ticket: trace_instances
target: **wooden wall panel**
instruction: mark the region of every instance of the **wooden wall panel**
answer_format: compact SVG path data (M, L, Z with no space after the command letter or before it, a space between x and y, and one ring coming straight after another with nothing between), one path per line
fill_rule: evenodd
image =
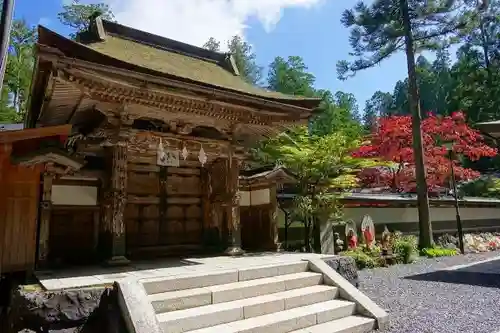
M135 172L129 172L127 189L128 193L132 194L143 195L159 195L159 186L158 179L156 173L147 173L147 174Z
M0 183L3 194L1 199L2 203L0 207L0 272L3 273L35 269L34 268L36 257L37 224L38 206L38 199L40 187L40 167L29 168L18 166L13 166L5 160L2 168L3 182Z

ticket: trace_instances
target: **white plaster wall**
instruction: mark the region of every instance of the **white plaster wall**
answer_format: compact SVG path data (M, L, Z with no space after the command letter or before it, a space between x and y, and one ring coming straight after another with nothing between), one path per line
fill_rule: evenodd
M413 223L418 222L418 211L416 207L400 208L361 207L346 207L344 210L344 220L346 221L351 219L357 223L360 223L365 215L369 215L375 224L398 223ZM481 208L472 208L467 207L459 209L462 220L472 220L495 219L500 219L500 208L491 208L487 207ZM446 221L455 220L455 209L451 207L442 208L438 207L431 207L431 217L432 221Z
M250 206L250 192L248 191L241 191L239 192L240 196L240 206Z
M52 194L51 199L53 205L61 205L84 206L90 206L97 205L98 193L98 188L91 186L83 186L61 185L52 185Z
M270 189L266 188L262 189L250 191L240 191L240 206L255 206L268 204L271 202L270 199Z

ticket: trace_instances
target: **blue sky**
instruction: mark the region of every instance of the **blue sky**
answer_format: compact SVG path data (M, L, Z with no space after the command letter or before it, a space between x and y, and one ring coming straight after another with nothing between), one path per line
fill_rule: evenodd
M350 48L348 41L348 30L340 24L340 17L343 10L354 5L356 1L350 0L320 0L319 4L306 8L299 6L284 6L280 21L270 29L266 29L257 15L250 15L241 17L246 27L243 31L246 39L254 46L260 64L265 65L269 64L275 56L286 57L290 55L302 56L310 71L317 77L316 87L339 91L354 93L362 111L365 101L377 90L392 92L395 82L406 77L406 62L403 54L398 54L375 68L358 73L355 77L345 81L338 81L336 73L336 62L343 59L347 59ZM57 20L57 14L62 6L62 0L44 0L42 5L40 0L16 0L15 14L16 18L24 18L31 24L41 23L62 34L67 34L68 30L59 24ZM135 20L131 20L137 28L141 28L141 23L137 20L148 21L148 16L144 14ZM206 40L197 38L191 33L184 41L194 43L199 40ZM168 37L177 39L178 31L172 37L165 26L161 32ZM177 0L143 0L167 2L167 7ZM127 22L127 16L120 13L117 18L120 23L127 23L120 21L121 16ZM213 0L183 0L187 2L211 1ZM185 19L176 25L178 26L187 20ZM205 27L212 24L206 22ZM131 2L135 0L121 0ZM119 9L125 11L124 7Z

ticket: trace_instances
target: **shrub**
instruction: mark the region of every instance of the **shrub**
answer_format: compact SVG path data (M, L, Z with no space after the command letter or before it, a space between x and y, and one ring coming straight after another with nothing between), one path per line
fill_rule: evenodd
M372 257L376 258L380 257L382 251L380 246L376 245L375 245L368 247L364 246L362 247L362 251L368 255Z
M351 257L355 260L357 268L361 270L361 269L368 268L372 268L379 267L380 265L380 259L367 253L361 248L355 248L357 249L353 249L343 252L342 255L343 255Z
M422 249L421 253L423 256L427 256L428 258L432 258L448 256L454 256L458 254L458 251L455 249L443 248L439 247L435 247L433 248L426 248Z
M399 233L395 232L393 235L392 249L394 254L396 255L396 259L398 263L402 263L407 264L413 262L415 256L418 252L418 241L416 237L412 235L403 236Z

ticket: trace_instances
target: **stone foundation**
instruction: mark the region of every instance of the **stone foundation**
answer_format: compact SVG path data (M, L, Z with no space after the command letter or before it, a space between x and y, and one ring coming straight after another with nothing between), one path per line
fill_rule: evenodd
M350 257L344 256L338 256L334 257L323 260L332 268L348 281L356 287L359 287L359 280L358 276L357 267L354 259Z
M21 287L13 292L8 319L9 327L6 333L31 332L42 333L42 332L61 333L122 333L126 331L118 305L118 293L116 288L101 288L54 292L36 291L28 291Z

